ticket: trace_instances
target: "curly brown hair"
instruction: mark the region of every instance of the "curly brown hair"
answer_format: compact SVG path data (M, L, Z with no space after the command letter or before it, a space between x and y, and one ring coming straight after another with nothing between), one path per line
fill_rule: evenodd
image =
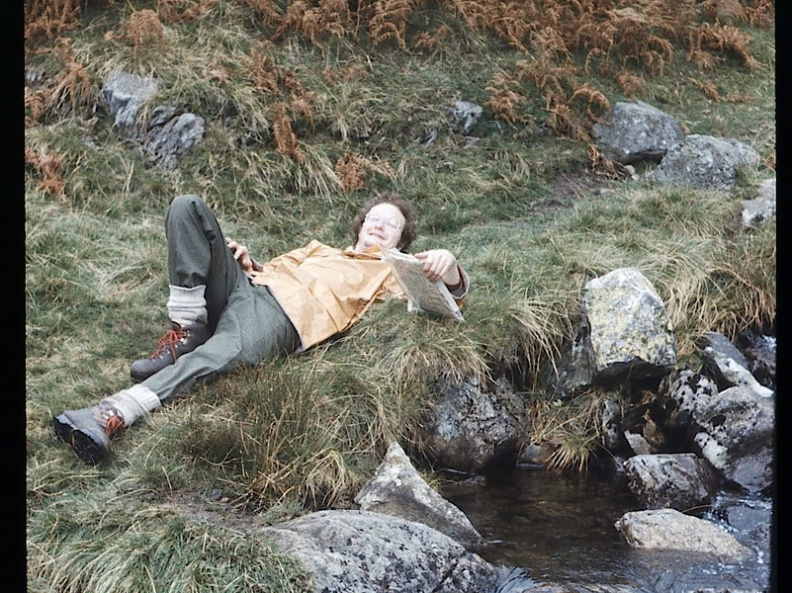
M397 207L401 212L405 219L405 223L401 235L399 246L400 251L407 253L410 246L417 236L417 218L413 206L394 192L386 191L367 201L356 215L353 222L353 244L357 243L359 234L366 216L371 208L382 203L388 203Z

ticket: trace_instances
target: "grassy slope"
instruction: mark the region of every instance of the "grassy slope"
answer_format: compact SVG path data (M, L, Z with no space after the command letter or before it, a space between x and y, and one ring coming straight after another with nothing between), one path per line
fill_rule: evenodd
M183 513L173 499L222 492L220 509L244 506L265 523L294 515L306 507L345 506L371 473L390 437L410 441L428 405L431 380L491 372L516 364L526 370L528 390L538 361L568 336L584 281L623 265L638 266L656 285L674 318L682 359L696 365L691 338L710 328L731 334L751 324L770 321L775 311L775 224L751 233L738 233L739 198L773 171L745 176L733 196L606 182L586 172L586 144L549 133L543 99L532 97L525 121L512 126L494 118L488 108L473 133L481 140L473 147L444 132L444 108L458 98L485 104L488 82L526 56L495 40L476 36L443 15L456 34L431 54L332 40L320 47L289 37L275 45L265 44L250 11L236 3L220 2L201 20L165 27L165 47L135 49L107 37L131 10L129 3L85 14L82 26L70 34L74 59L84 65L92 83L84 104L92 105L103 77L118 66L158 77L161 102L173 102L207 118L207 139L168 176L154 169L112 129L103 111L51 107L49 117L28 126L26 146L62 155L65 186L62 201L41 189L32 168L26 180L27 285L27 459L30 591L139 591L141 581L174 591L206 591L223 582L234 592L260 582L262 590L300 591L306 584L290 561L271 552L256 554L266 543L241 529L212 527ZM165 326L166 264L162 226L167 201L179 193L199 193L217 210L226 233L246 243L260 260L316 238L340 246L351 240L346 222L366 196L390 188L417 202L422 232L415 249L443 245L455 251L474 279L464 326L407 316L399 303L384 304L335 345L255 369L246 369L201 388L145 421L118 440L114 462L98 468L85 467L54 439L48 420L62 409L90 405L128 383L128 362L148 352ZM681 58L667 65L664 75L645 79L642 99L675 116L690 132L735 138L755 147L769 164L775 162L773 33L751 28L753 55L765 65L752 71L731 58L703 76ZM269 56L282 72L292 72L311 96L312 118L292 114L303 164L274 150L269 108L288 92L260 92L250 83L251 55ZM368 162L362 189L342 192L335 171L336 162L351 152ZM46 52L27 55L27 67L51 81L65 62ZM625 98L609 77L591 77L612 103ZM583 452L593 444L585 421L568 440L581 439ZM701 76L714 83L720 102L702 92ZM420 143L434 126L441 132L435 144ZM525 391L543 409L541 392Z

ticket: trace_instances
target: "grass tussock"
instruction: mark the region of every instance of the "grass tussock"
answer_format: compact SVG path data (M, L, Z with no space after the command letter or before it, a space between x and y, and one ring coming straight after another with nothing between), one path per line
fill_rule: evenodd
M252 531L219 527L174 501L197 498L204 507L220 491L228 507L275 522L312 509L349 507L393 439L420 453L420 434L439 383L502 375L519 378L533 416L530 440L555 444L551 466L583 471L597 446L602 393L586 393L566 402L548 401L536 379L538 369L557 359L573 333L585 282L619 267L635 266L653 283L671 315L681 362L696 365L695 339L702 331L719 331L732 338L749 326L775 326L776 256L774 220L747 232L740 229L740 206L775 169L773 2L764 1L523 2L463 0L300 1L260 0L53 1L25 3L25 191L28 568L30 591L245 590L306 591L304 575ZM49 422L61 410L87 406L128 385L129 362L149 353L166 326L167 270L163 214L175 194L198 193L215 209L225 233L246 245L262 261L315 239L343 248L352 243L349 220L368 197L387 188L415 203L421 227L414 251L443 246L454 252L473 280L462 324L407 314L401 301L378 304L350 333L301 355L246 369L198 387L135 426L114 442L114 459L102 467L86 467L54 438ZM597 153L588 133L615 100L647 100L675 117L691 132L739 139L759 151L764 168L744 176L733 195L659 187L633 181ZM138 145L119 133L99 99L104 79L119 69L157 78L159 93L140 113L140 122L160 103L205 117L206 137L167 173L154 168ZM468 138L450 132L446 108L458 100L473 100L485 110Z

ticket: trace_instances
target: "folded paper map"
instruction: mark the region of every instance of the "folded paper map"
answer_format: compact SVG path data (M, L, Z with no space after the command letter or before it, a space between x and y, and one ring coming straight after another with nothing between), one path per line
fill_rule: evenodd
M427 279L423 271L423 262L412 255L403 253L395 249L385 250L385 257L393 267L395 277L408 299L408 311L415 311L443 317L450 317L461 321L465 321L454 298L442 280L432 282Z

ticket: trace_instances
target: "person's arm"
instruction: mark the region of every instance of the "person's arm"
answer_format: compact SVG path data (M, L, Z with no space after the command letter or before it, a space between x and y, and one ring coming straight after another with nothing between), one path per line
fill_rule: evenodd
M455 257L450 251L443 249L423 251L415 254L415 257L424 262L424 272L430 281L442 280L454 297L461 297L466 293L467 289L468 279L467 275L459 265Z

